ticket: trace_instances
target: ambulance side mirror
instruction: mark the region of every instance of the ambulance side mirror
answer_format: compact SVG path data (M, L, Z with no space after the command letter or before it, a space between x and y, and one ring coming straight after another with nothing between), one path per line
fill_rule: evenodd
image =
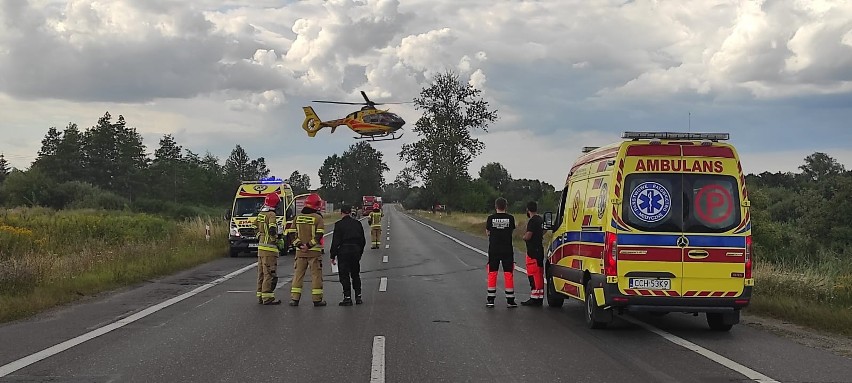
M545 212L543 218L543 225L542 225L544 230L552 230L553 228L553 213L551 212Z
M750 200L745 200L742 202L742 206L747 208L751 207L751 205Z

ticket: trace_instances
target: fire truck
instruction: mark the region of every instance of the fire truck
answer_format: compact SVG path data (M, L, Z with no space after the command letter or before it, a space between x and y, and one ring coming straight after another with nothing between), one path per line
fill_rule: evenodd
M373 208L373 205L378 202L376 200L378 197L380 202L380 197L372 196L363 196L362 199L363 203L362 204L363 209L362 210L362 214L363 216L367 216L372 212Z

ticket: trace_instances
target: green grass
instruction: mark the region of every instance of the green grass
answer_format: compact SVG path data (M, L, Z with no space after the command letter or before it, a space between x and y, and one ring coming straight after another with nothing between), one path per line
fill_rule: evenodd
M788 254L763 254L756 252L755 277L755 289L751 304L746 308L746 312L788 321L813 328L852 337L852 264L838 257L820 256L818 262L774 263L768 260L790 259ZM410 213L450 226L465 232L484 237L484 224L487 214L460 213L444 214L440 215L422 211L410 211ZM514 233L514 244L517 250L523 250L523 234L527 219L524 215L515 214L518 228ZM548 231L545 240L545 244L550 240Z
M52 307L100 292L140 282L152 278L169 274L227 255L226 224L217 219L199 218L176 221L144 214L87 210L67 211L54 211L46 209L14 209L0 211L0 323L25 317ZM211 240L205 240L205 227L208 223L211 228Z

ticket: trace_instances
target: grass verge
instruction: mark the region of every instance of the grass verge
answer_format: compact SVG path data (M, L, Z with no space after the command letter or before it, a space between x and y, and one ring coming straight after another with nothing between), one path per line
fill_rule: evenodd
M104 291L140 282L151 278L170 274L227 255L226 225L217 220L199 218L176 221L144 214L87 210L55 211L44 209L12 209L0 211L0 322L6 322L28 316L52 307ZM211 237L209 241L205 238L205 225L210 225Z
M852 337L852 266L841 259L825 260L819 264L802 263L793 265L780 264L761 261L755 263L755 289L751 304L746 308L746 312L791 322L815 329ZM435 221L474 235L485 237L484 223L488 214L465 213L437 214L421 211L408 211L414 215ZM515 249L523 251L525 249L522 237L525 230L527 218L522 215L515 214L517 228L513 235ZM547 232L544 243L549 243L551 233ZM776 257L766 257L772 259L779 259Z

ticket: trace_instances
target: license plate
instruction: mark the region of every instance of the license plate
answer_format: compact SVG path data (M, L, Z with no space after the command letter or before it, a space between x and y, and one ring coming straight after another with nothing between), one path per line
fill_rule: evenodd
M256 243L252 243L248 244L248 247L251 248L257 248L258 246L258 244Z
M629 278L629 288L634 289L662 290L671 290L671 279L661 279L639 278Z

